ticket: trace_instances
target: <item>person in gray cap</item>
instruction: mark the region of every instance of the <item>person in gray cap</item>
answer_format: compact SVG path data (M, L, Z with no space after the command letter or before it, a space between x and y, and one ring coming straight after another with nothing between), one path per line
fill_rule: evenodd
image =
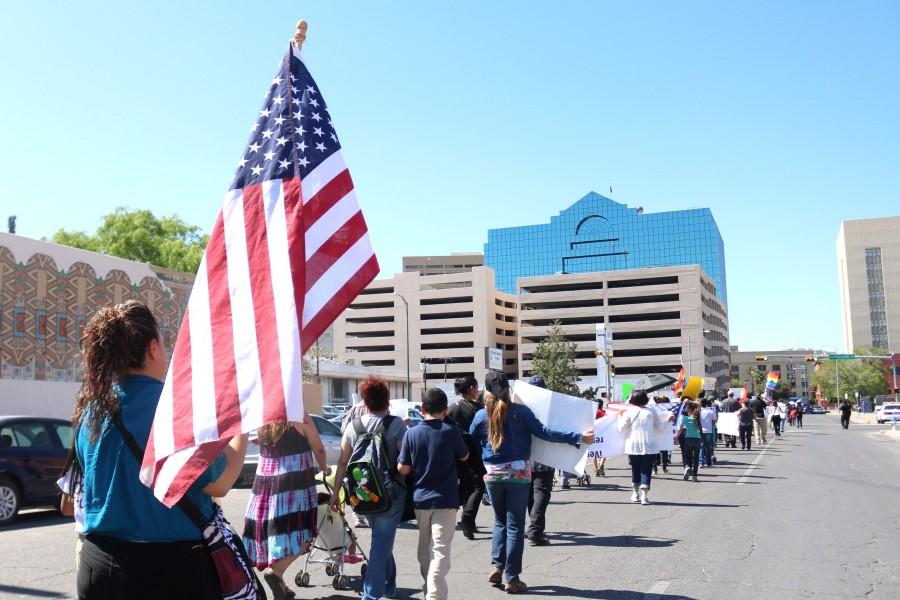
M539 462L532 462L532 479L528 506L529 518L529 525L525 535L532 546L543 546L548 545L549 541L545 534L546 512L552 494L554 474L554 469ZM545 380L540 376L533 376L527 381L531 385L542 388L546 388Z

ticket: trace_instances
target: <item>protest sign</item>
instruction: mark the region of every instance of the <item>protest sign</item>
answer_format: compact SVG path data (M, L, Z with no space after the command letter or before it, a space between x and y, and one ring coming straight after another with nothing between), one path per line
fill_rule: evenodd
M722 435L740 436L739 427L738 413L723 413L719 413L717 424L716 423L717 432Z
M512 389L513 401L528 406L547 428L563 432L583 432L593 426L598 403L581 398L566 395L530 385L522 381L516 381ZM579 448L566 444L550 443L533 436L531 459L542 464L582 476L587 457L587 448L583 445Z
M619 432L617 427L618 419L618 414L608 415L595 421L594 426L595 442L590 446L589 457L592 458L601 456L606 458L624 455L625 439L624 435Z

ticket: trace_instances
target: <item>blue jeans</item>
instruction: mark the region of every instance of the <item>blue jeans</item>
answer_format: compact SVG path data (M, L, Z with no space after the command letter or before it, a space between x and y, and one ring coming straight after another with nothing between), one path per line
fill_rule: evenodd
M525 530L525 517L530 493L530 486L526 484L508 483L489 483L487 487L490 493L495 518L492 539L492 565L504 572L507 583L517 581L521 572Z
M371 532L372 541L369 553L368 567L364 579L362 600L377 600L386 595L392 595L396 593L396 566L392 552L396 532L404 511L405 505L404 499L405 490L399 489L401 498L392 502L390 509L382 513L367 516Z
M650 454L646 455L628 455L632 471L632 484L648 488L650 487L653 467L657 458L658 454Z
M715 442L715 438L713 433L701 433L701 465L706 466L711 466L712 464L713 449Z

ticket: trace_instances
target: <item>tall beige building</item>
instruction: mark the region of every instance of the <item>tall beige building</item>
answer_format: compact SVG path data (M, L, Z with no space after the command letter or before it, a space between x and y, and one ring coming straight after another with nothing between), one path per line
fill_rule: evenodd
M457 273L469 271L476 267L484 266L484 256L480 253L454 253L443 256L420 256L402 257L403 273L412 272L419 272L425 275Z
M613 362L617 376L636 378L649 373L677 373L683 364L688 374L716 379L716 387L727 387L729 376L728 324L726 308L717 296L713 280L697 265L687 265L577 274L565 274L518 279L519 299L519 363L523 378L530 374L534 350L554 321L559 320L566 338L577 343L576 364L582 377L597 376L596 341L596 325L602 323L613 330Z
M850 353L857 347L878 347L888 349L892 352L900 352L900 216L870 219L843 221L837 239L837 256L841 298L844 347Z
M771 371L777 371L781 373L781 380L791 386L794 395L808 397L815 392L813 381L815 363L806 361L806 357L820 355L823 351L808 348L800 349L742 351L736 346L731 346L731 379L739 381L741 385L745 385L749 393L760 393L764 391L765 382L760 386L756 385L751 374L754 370L760 372L764 377Z
M500 360L499 367L513 378L517 373L516 296L496 291L493 270L482 266L472 266L457 272L435 274L417 271L400 273L389 279L376 280L367 287L334 324L334 350L338 357L364 367L387 367L404 370L409 366L412 383L411 399L419 399L424 386L453 381L457 376L472 375L482 381L489 368L489 349ZM447 257L435 257L433 264L462 264L439 260Z

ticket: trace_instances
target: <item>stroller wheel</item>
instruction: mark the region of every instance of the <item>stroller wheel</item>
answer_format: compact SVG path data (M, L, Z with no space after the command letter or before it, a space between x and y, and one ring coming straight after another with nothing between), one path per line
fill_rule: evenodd
M340 575L336 575L333 577L332 584L334 589L339 591L345 589L347 586L347 581L346 577Z
M327 576L332 576L336 575L336 572L333 564L332 563L328 563L325 567L325 572Z
M304 571L299 571L295 577L295 584L299 587L308 587L310 579L309 573Z
M361 576L364 577L365 577L367 570L367 563L364 563L361 567Z

